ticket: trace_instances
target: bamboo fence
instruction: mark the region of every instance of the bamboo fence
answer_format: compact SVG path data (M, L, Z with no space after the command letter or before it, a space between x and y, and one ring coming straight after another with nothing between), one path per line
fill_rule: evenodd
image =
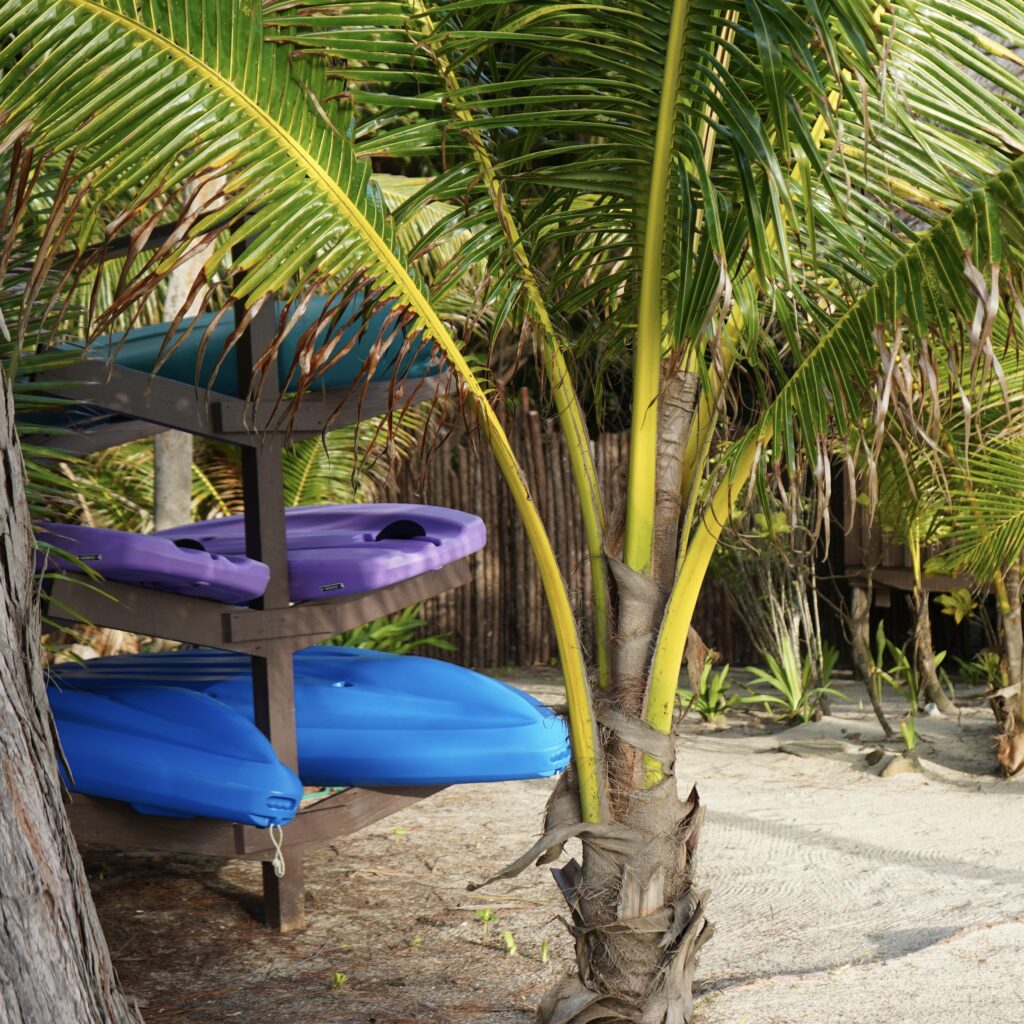
M403 462L386 487L388 500L412 501L461 509L481 516L488 530L488 545L474 557L473 578L470 584L431 600L424 608L428 634L444 633L456 649L449 653L429 649L423 653L477 667L553 665L558 658L539 575L513 502L482 436L458 423L444 441L428 454ZM586 644L593 635L592 609L586 599L591 581L581 520L563 440L556 421L546 419L531 408L525 392L515 412L506 416L504 426L522 463L566 580ZM704 639L728 661L750 656L750 643L735 618L723 586L713 578L705 585L695 622ZM605 507L613 521L625 487L629 435L606 432L595 437L593 452Z

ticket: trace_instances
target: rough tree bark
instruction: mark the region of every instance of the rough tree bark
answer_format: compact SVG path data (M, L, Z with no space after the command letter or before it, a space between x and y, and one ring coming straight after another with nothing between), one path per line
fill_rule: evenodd
M1002 590L999 594L1001 636L1003 647L1003 659L1007 685L994 695L995 712L1003 730L997 741L997 761L1007 775L1015 775L1024 770L1024 661L1024 626L1022 622L1022 598L1024 594L1024 579L1018 566L1005 573Z
M871 658L870 617L871 597L869 587L851 586L849 602L846 612L847 625L850 636L852 655L855 675L864 685L877 719L887 737L896 736L895 730L888 721L881 706L880 687L876 681Z
M0 1023L13 1024L141 1024L137 1008L120 991L65 811L56 764L51 720L45 694L40 654L40 623L32 570L32 545L21 452L14 429L11 391L0 369L0 470L4 507L0 552L0 772L0 866Z
M912 606L915 617L914 640L914 655L919 678L925 695L944 715L957 715L957 705L949 698L938 679L932 635L929 607L928 594L923 588L919 587L914 590L912 597Z
M600 824L581 823L575 778L569 772L561 779L548 806L544 835L531 849L497 877L511 877L533 862L550 863L559 857L567 839L582 840L582 861L571 860L553 873L569 907L569 929L576 942L578 974L561 980L547 995L538 1010L539 1024L599 1024L616 1021L637 1024L689 1024L693 1015L692 985L699 951L713 933L704 911L705 895L695 888L694 861L703 813L695 788L681 799L674 774L674 738L655 731L644 721L644 697L657 626L665 609L666 589L674 576L680 513L680 457L692 418L696 387L691 375L680 374L667 382L662 396L653 572L649 575L632 570L614 556L614 541L609 543L608 564L616 587L612 686L595 694L597 716L604 733L611 819ZM698 672L706 648L693 633L686 654ZM660 762L664 778L656 785L646 789L647 758ZM617 540L621 532L613 527L609 534Z
M694 862L704 812L695 788L680 800L673 771L674 739L605 706L598 715L606 729L663 765L665 779L652 788L619 792L612 822L599 824L581 823L573 773L562 776L548 805L544 836L521 858L486 883L515 875L535 861L544 865L560 857L565 842L574 837L582 841L582 864L573 859L552 872L570 909L569 930L575 940L578 974L564 977L546 995L537 1011L537 1024L690 1024L694 1009L692 990L699 952L714 931L705 914L706 894L695 887Z

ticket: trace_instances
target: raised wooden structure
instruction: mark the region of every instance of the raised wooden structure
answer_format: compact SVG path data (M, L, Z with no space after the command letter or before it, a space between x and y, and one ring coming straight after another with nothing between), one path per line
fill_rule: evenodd
M882 607L889 607L892 590L909 592L914 590L913 562L910 549L904 545L890 541L884 534L877 517L871 518L865 508L856 502L856 495L846 470L842 473L843 527L841 539L842 560L841 573L853 587L866 587L870 578L874 602ZM932 574L922 574L922 589L927 592L946 592L959 588L973 588L974 583L969 577ZM937 551L934 546L921 551L922 564Z
M281 459L284 444L387 410L388 402L433 396L437 381L419 380L307 394L293 418L287 418L278 399L276 366L270 364L261 401L256 404L96 360L85 360L52 374L55 393L101 410L95 418L84 418L74 431L32 438L47 447L81 455L175 428L241 447L247 555L270 565L270 582L264 595L246 608L114 582L103 582L102 593L67 578L48 584L46 615L57 621L78 621L251 655L256 723L269 738L282 762L297 770L292 652L465 583L470 579L469 559L370 593L294 605L290 604ZM192 821L144 816L117 802L72 795L68 814L79 839L99 844L262 860L266 923L284 933L304 926L304 854L308 850L359 829L437 791L440 786L397 790L347 789L305 808L282 832L285 875L278 877L272 863L277 852L267 831L208 819ZM275 339L277 327L272 303L265 301L236 343L240 381L250 380L254 366Z

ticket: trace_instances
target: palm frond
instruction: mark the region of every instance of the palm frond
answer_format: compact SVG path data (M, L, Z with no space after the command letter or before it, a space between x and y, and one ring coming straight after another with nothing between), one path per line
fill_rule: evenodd
M919 396L931 394L911 370L920 351L935 351L954 365L958 378L970 384L972 368L990 359L991 331L1000 301L1015 304L1021 267L1018 256L1024 243L1024 194L1018 178L1024 169L1024 158L1019 158L984 182L952 211L908 243L809 348L761 419L760 432L773 435L778 446L791 458L799 443L812 444L832 432L847 438L870 432L870 426L882 427L891 402L901 398L908 409L919 405ZM874 416L865 423L864 409L874 407Z
M971 454L969 470L954 477L946 489L933 488L937 523L943 542L942 552L928 562L929 571L961 572L970 573L981 586L988 583L999 574L1020 563L1024 553L1024 437L1019 436L995 440Z

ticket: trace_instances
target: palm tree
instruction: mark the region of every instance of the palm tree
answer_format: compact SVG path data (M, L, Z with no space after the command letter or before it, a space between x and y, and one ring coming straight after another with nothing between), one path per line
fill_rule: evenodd
M1020 614L1024 592L1024 516L1020 513L1024 492L1024 442L1019 419L1010 432L990 439L970 457L969 468L959 459L947 471L952 486L950 499L943 506L939 515L947 544L942 554L933 560L937 569L969 572L979 584L991 580L999 614L1002 653L1001 666L1004 686L992 696L1000 729L996 754L999 765L1007 775L1018 775L1024 767L1024 628Z
M135 1003L121 993L65 812L42 670L38 593L33 577L33 542L31 522L58 481L39 451L19 445L14 417L42 409L45 402L31 384L31 375L69 361L66 353L34 353L25 343L38 337L62 337L76 317L62 301L62 286L71 282L39 259L39 236L63 233L71 224L62 203L32 201L33 193L55 198L68 194L61 162L25 161L17 146L2 158L6 189L0 217L0 235L5 239L0 278L0 481L5 497L0 538L3 584L0 605L0 767L5 781L0 793L0 853L6 873L1 901L7 936L0 946L0 1001L6 1018L18 1023L70 1020L96 1024L141 1024Z
M583 861L555 873L570 905L580 971L544 999L542 1021L690 1021L696 954L711 932L692 869L702 814L696 790L680 799L673 774L672 709L694 607L721 531L738 499L805 453L826 491L833 451L878 455L894 395L904 395L928 433L935 360L950 361L967 392L994 358L989 325L1014 290L1024 226L1024 89L1011 70L1021 63L1023 1L873 4L855 0L793 5L780 0L657 0L448 4L422 0L267 0L261 12L219 0L160 5L119 0L11 0L0 4L0 121L3 139L64 156L90 200L70 241L161 218L160 199L203 172L223 176L226 201L215 216L193 211L155 259L127 264L118 298L92 320L97 332L153 286L195 239L217 234L207 273L242 239L247 247L227 290L251 305L277 290L298 304L312 291L358 289L399 307L447 359L508 484L536 554L559 643L575 762L549 806L545 835L511 870L558 855L568 838L583 839ZM474 371L464 354L465 323L444 313L451 289L471 271L492 330L528 322L574 475L591 559L596 636L584 651L559 568L521 468L493 410L487 375ZM611 552L587 437L588 382L573 371L595 360L630 366L632 426L623 552ZM371 176L371 160L430 157L444 170L390 212ZM446 212L418 239L403 231L411 216L442 201Z
M924 571L924 549L928 542L936 539L937 518L935 504L922 500L923 488L927 489L927 481L921 480L922 487L914 487L907 478L905 458L901 459L896 444L879 459L878 473L879 481L878 520L884 534L909 550L913 579L910 603L914 617L912 641L914 665L924 698L935 705L944 714L955 714L957 709L954 701L945 691L939 678L931 624L928 593L925 588ZM894 423L891 429L894 435L900 433ZM876 703L876 716L882 710ZM910 438L909 447L916 443Z
M916 540L937 543L940 549L926 562L928 571L968 574L979 589L990 587L995 595L1000 625L1002 687L992 696L1000 729L996 758L1006 774L1015 775L1024 765L1024 632L1021 622L1022 585L1021 571L1024 560L1024 407L1024 362L1008 337L1013 325L1002 316L992 325L1001 351L997 374L990 375L972 403L963 403L947 373L939 373L938 382L950 402L940 430L931 444L923 444L909 424L900 424L901 458L887 459L886 483L881 497L901 493L905 510L899 522L917 524Z

